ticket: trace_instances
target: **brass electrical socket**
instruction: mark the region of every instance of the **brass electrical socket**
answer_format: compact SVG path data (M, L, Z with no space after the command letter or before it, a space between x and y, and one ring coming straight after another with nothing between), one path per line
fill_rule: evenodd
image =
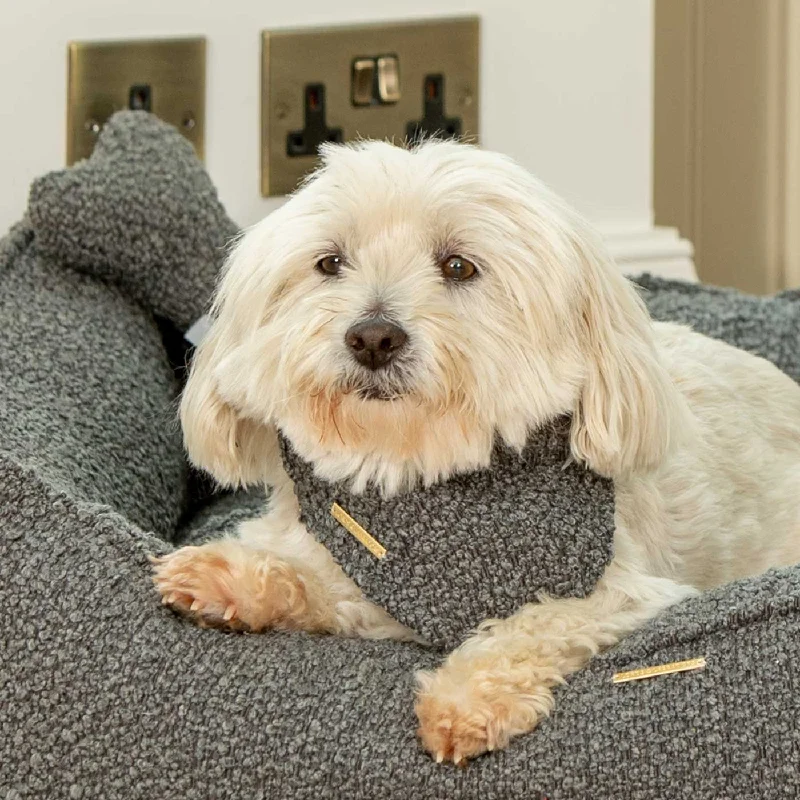
M103 42L71 42L68 46L67 157L68 166L90 155L103 124L116 111L133 107L144 108L177 128L193 145L200 159L204 156L206 47L205 37L192 38Z
M452 133L476 142L479 131L479 46L480 24L478 17L457 18L367 25L266 31L262 33L261 109L261 189L264 196L288 194L317 163L315 154L289 155L292 134L306 130L306 106L322 101L325 120L331 141L367 138L406 140L410 125L423 118L423 90L429 75L438 78L437 88L443 86L444 122L454 122ZM358 72L365 59L373 59L377 68L386 57L399 67L399 87L392 86L391 102L380 102L380 88L376 74L376 103L365 103L357 99L364 88ZM396 87L400 96L394 101ZM315 134L319 137L318 119Z

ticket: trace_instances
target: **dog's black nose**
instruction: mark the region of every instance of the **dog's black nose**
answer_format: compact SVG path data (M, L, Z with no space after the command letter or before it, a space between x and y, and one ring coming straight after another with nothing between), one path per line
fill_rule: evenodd
M382 318L373 317L354 324L347 331L345 335L345 341L357 362L370 369L378 369L388 364L395 355L404 347L408 338L406 332L399 326Z

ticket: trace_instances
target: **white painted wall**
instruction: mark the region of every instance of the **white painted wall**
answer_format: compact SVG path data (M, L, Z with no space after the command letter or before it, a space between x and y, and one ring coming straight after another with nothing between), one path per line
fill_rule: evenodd
M606 231L628 233L650 229L651 222L651 122L652 0L470 0L403 0L402 18L478 13L483 18L482 126L484 146L510 154L542 177ZM72 39L103 39L205 34L208 39L206 163L232 217L242 224L251 224L276 205L259 195L259 33L262 28L398 18L398 4L387 0L341 0L336 6L324 0L306 0L301 4L241 0L0 0L0 75L4 84L0 109L0 231L21 216L30 181L40 173L63 166L65 155L66 43Z

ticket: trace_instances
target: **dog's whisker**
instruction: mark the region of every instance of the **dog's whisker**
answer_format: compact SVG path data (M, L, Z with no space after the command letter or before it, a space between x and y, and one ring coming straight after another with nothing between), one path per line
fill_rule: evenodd
M312 332L308 338L312 339L316 338L335 317L337 315L333 314L316 328Z
M307 393L305 392L297 392L297 393L290 395L280 399L276 404L277 406L284 407L293 400L303 396Z
M346 446L346 443L342 435L337 422L336 417L336 407L332 405L331 408L331 419L341 442L343 446Z

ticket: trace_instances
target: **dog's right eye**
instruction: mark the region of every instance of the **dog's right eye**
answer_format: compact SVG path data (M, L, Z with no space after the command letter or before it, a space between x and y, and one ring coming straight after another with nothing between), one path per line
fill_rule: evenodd
M325 275L334 276L339 274L345 260L340 255L333 255L331 256L327 256L319 260L316 265L317 270Z
M443 275L447 280L458 282L466 281L477 275L477 269L474 263L465 258L457 255L453 255L443 260L440 265Z

